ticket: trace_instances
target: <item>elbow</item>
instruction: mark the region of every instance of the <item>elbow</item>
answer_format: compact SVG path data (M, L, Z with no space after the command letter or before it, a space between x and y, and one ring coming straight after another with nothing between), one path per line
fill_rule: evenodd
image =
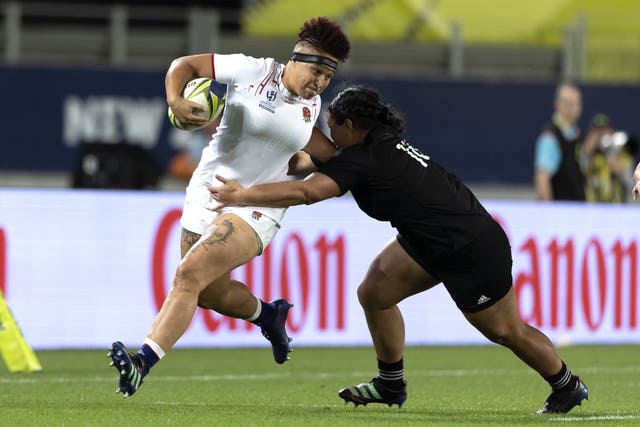
M309 205L315 203L311 197L310 193L307 191L303 191L302 193L301 200L302 204Z
M174 70L184 63L185 58L183 55L182 57L178 57L172 60L169 67L169 71L173 71Z
M313 174L303 181L297 181L295 185L295 190L292 194L299 204L310 205L325 200L330 197L337 195L328 190L326 183L324 184L318 181L317 177L313 177L317 174Z
M301 200L302 204L309 205L313 204L321 200L320 198L316 196L311 192L307 190L303 190L301 197Z

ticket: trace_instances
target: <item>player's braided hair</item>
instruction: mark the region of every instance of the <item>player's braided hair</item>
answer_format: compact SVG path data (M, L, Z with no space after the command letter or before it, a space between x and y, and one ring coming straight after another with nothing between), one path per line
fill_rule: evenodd
M389 105L382 102L379 95L376 91L360 86L345 88L331 101L328 110L332 115L337 124L342 124L347 118L351 119L355 127L361 129L370 129L379 124L383 124L390 128L398 135L404 131L404 121L401 115Z
M350 49L350 41L339 25L325 16L320 17L311 19L305 22L299 31L297 43L305 42L323 51L328 53L336 58L340 61L344 61L348 57Z

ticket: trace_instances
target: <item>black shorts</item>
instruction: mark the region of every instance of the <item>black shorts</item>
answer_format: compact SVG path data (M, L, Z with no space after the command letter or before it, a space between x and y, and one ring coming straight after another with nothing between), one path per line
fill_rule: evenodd
M460 249L446 256L427 256L416 249L398 233L397 240L410 256L430 274L442 282L459 309L468 313L480 311L489 307L506 295L512 285L512 258L510 245L506 235L499 224L492 220L486 222L478 233L478 238Z

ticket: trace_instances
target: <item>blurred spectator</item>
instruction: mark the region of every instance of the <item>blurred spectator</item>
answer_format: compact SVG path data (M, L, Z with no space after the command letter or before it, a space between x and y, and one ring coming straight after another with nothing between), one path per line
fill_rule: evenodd
M580 133L577 123L582 111L582 98L580 89L576 85L569 83L561 83L556 90L554 106L555 110L551 121L537 139L535 149L534 170L534 181L537 197L541 200L566 200L585 201L584 178L577 157L581 154Z
M115 144L111 143L80 143L72 174L72 188L112 189L156 189L161 175L161 167L149 150L142 147L125 142Z
M608 116L601 113L594 116L591 122L590 130L585 138L584 147L585 156L584 165L586 185L585 189L587 202L599 202L618 203L627 201L633 186L633 171L634 163L632 142L627 133L615 130Z
M634 200L638 200L637 199L640 194L640 163L638 163L633 174L633 184L632 195Z
M221 121L222 114L217 119L207 126L201 129L193 131L178 131L181 132L188 132L186 142L181 150L173 156L169 163L168 170L168 174L172 177L179 180L188 181L192 175L199 162L203 149L207 146Z

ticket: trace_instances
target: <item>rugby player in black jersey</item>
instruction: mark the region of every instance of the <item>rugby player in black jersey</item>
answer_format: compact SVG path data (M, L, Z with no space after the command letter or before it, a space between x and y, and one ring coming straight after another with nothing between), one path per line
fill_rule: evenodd
M525 363L541 375L551 386L551 393L538 413L566 413L588 397L588 390L580 378L571 372L560 358L548 337L521 319L512 283L512 262L511 249L504 231L460 180L401 138L405 126L399 114L381 100L377 92L363 87L350 87L339 93L328 107L328 124L332 138L338 150L335 156L302 181L290 181L244 188L234 181L218 176L223 185L208 187L212 197L220 203L216 209L231 205L286 206L315 203L350 191L361 210L377 220L390 222L399 234L374 259L358 289L359 301L364 310L378 361L378 375L369 382L345 388L338 392L341 398L356 405L372 403L403 404L407 396L403 369L404 323L397 304L405 298L431 288L442 282L466 319L488 339L508 348ZM298 171L304 161L312 170L313 158L297 159Z

